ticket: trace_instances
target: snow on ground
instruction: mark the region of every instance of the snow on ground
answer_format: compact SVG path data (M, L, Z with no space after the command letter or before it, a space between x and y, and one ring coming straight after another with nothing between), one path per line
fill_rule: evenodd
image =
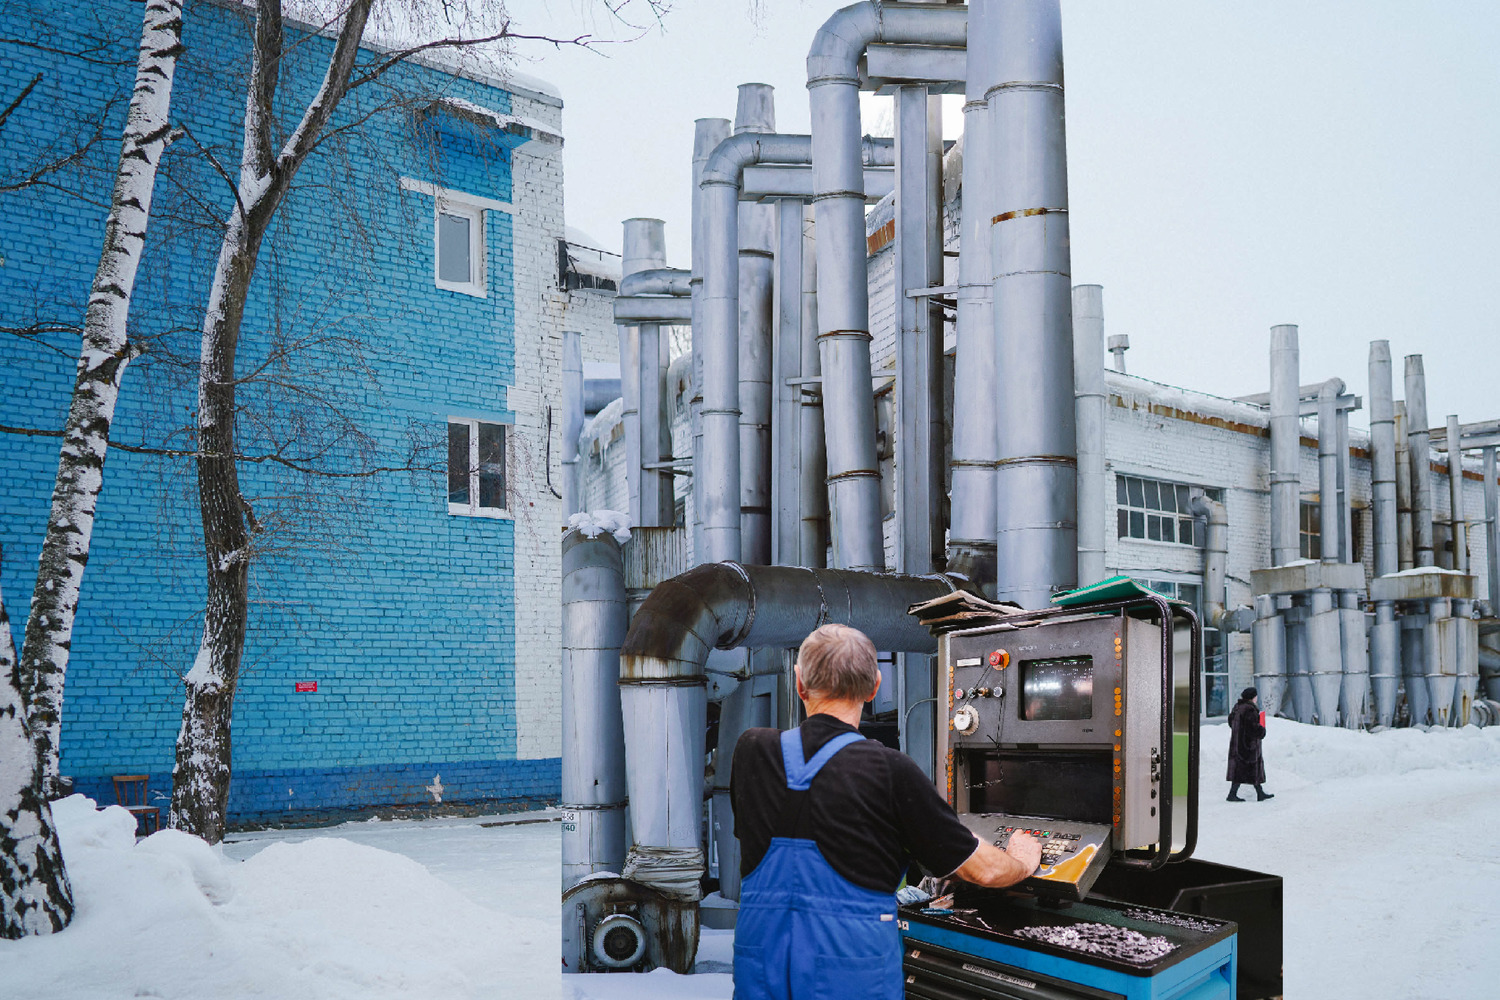
M333 828L244 834L217 849L172 829L135 842L133 818L117 805L96 811L92 801L76 795L53 806L79 910L72 925L61 934L0 943L0 996L81 1000L133 997L315 999L557 997L559 840L552 813L448 820L349 823ZM527 817L548 821L518 825Z
M1322 1000L1414 1000L1439 996L1453 1000L1492 1000L1500 989L1500 811L1500 728L1366 733L1308 726L1273 718L1264 747L1271 801L1234 803L1224 802L1228 727L1211 725L1203 731L1199 858L1283 876L1285 983L1288 997ZM732 994L731 976L721 971L732 956L732 933L705 931L698 964L715 972L686 977L659 970L645 977L624 975L563 976L573 1000L646 1000L650 998L728 1000Z

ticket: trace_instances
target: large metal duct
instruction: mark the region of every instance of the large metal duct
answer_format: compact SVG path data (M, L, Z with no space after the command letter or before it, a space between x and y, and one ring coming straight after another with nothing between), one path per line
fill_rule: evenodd
M1393 423L1395 443L1396 467L1395 471L1397 504L1397 540L1398 572L1415 567L1412 507L1411 469L1405 400L1395 400L1393 404Z
M704 867L701 835L706 717L706 665L713 649L794 647L822 623L848 624L866 633L881 651L933 653L936 640L906 609L912 604L942 596L955 588L945 577L911 577L848 571L723 563L704 564L658 585L637 611L620 651L620 683L634 842L625 865L625 876L679 899L696 900Z
M984 66L995 54L989 46L970 46L967 51L966 100L962 111L964 120L955 352L948 569L983 586L995 578L995 461L998 440L994 408L988 402L998 387L992 308L993 272L990 266L990 238L993 159L986 139L989 123L983 83L994 75ZM975 21L984 16L987 5L976 6Z
M1073 315L1075 400L1078 464L1078 583L1088 586L1105 578L1106 487L1105 460L1106 392L1104 378L1104 324L1102 304L1102 285L1077 285L1072 289ZM1217 601L1219 613L1223 612L1223 567L1220 563L1218 588L1210 590L1209 601ZM1215 524L1211 508L1205 507L1211 535ZM1223 517L1222 505L1203 497L1207 504L1219 507L1219 516ZM1205 575L1205 587L1213 587ZM1217 620L1210 616L1209 621L1217 626Z
M691 272L678 268L665 267L643 270L622 278L618 294L625 297L644 296L669 296L679 298L690 296L692 287Z
M1077 474L1061 13L1059 0L1016 0L986 5L977 20L974 44L995 47L994 77L984 91L990 112L989 153L995 160L991 253L997 366L1004 379L996 397L998 435L996 480L997 600L1012 600L1027 608L1045 607L1054 593L1077 585Z
M627 479L629 486L629 516L633 525L648 523L642 506L643 467L641 400L643 379L655 385L658 380L656 360L661 352L661 331L659 323L617 324L620 355L622 414L627 461ZM623 222L622 263L622 280L642 271L663 268L666 264L664 224L660 219L632 218ZM657 472L651 471L654 489ZM652 392L653 397L660 400L660 392ZM658 378L664 383L664 370Z
M692 506L692 550L694 562L707 561L707 544L704 534L704 517L699 485L706 479L701 416L703 401L703 340L704 336L703 287L708 249L704 191L701 185L702 174L712 153L731 132L731 123L726 118L696 119L692 163L692 245L691 249L692 329L692 389L689 402L694 484L690 499Z
M966 44L966 9L950 5L887 5L865 1L839 10L816 33L807 60L813 139L813 179L818 238L819 319L828 474L835 564L848 569L881 569L884 564L880 478L876 452L875 417L871 374L864 189L860 153L860 61L867 46L874 42L958 46Z
M773 417L771 425L771 454L772 540L770 564L805 565L801 553L802 425L804 314L804 287L806 239L804 231L805 201L795 198L783 198L776 201L775 312L772 361L773 383Z
M1497 481L1496 447L1492 445L1484 448L1482 452L1483 491L1485 508L1485 531L1488 581L1487 594L1491 616L1500 616L1500 485ZM1494 692L1489 697L1498 697Z
M1343 550L1344 539L1338 489L1339 469L1337 418L1337 400L1345 388L1341 379L1329 379L1320 386L1318 397L1318 439L1321 560L1327 562L1345 562L1347 557Z
M776 211L773 205L740 202L738 221L739 274L738 279L738 327L741 547L737 559L745 563L766 564L771 563L771 450L774 260L775 253ZM775 133L774 88L766 84L752 83L739 85L734 135Z
M1203 575L1205 623L1217 627L1223 620L1226 608L1226 592L1225 587L1228 552L1228 519L1225 505L1204 495L1199 495L1190 500L1189 509L1194 515L1204 517L1206 522Z
M800 466L801 486L799 491L801 512L800 565L817 568L826 567L829 542L829 514L822 392L803 389L801 396L800 438L801 444ZM802 379L821 380L821 360L818 333L816 232L813 206L807 205L803 207L804 234L801 308L802 350Z
M1270 381L1271 489L1271 541L1273 565L1286 565L1299 559L1300 463L1299 378L1298 326L1287 324L1271 328Z
M564 331L562 337L562 403L560 479L562 490L562 521L565 525L570 517L581 509L579 463L579 439L584 423L584 383L582 361L582 334L577 331Z
M1422 355L1408 355L1405 360L1405 395L1408 429L1408 445L1412 484L1413 531L1415 564L1419 567L1434 567L1432 487L1430 465L1430 438Z
M569 814L562 833L563 890L596 871L620 871L626 855L626 773L619 685L619 651L626 634L627 618L624 572L620 547L608 531L589 538L574 528L562 540L562 709L561 809Z
M1465 573L1469 573L1469 560L1467 544L1467 524L1463 491L1463 480L1461 427L1458 416L1449 414L1446 423L1446 446L1450 502L1451 537L1453 548L1453 569Z
M1255 685L1259 693L1260 704L1270 717L1282 712L1287 684L1287 640L1284 617L1277 613L1275 597L1271 595L1260 595L1255 598L1256 618L1252 626L1252 651Z
M1372 468L1374 574L1381 577L1399 572L1399 534L1397 514L1396 453L1395 421L1390 350L1387 340L1371 342L1369 355L1370 421ZM1400 671L1400 632L1395 617L1394 601L1380 601L1375 603L1375 622L1370 631L1371 684L1374 698L1375 720L1378 725L1390 726L1394 718Z
M1452 602L1452 616L1457 619L1457 682L1451 716L1454 725L1463 726L1469 723L1471 710L1479 690L1478 643L1477 625L1472 622L1472 600L1457 599ZM1446 446L1449 474L1451 538L1453 549L1453 568L1462 573L1470 572L1466 510L1464 495L1462 455L1463 450L1462 431L1458 416L1449 414L1446 423Z

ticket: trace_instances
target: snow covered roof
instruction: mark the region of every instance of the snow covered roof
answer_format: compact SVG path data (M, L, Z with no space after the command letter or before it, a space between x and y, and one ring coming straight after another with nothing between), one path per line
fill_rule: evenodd
M539 139L543 141L561 143L563 138L559 130L533 117L499 112L462 98L445 96L434 102L434 106L443 108L462 117L488 125L493 124L505 132L525 140Z
M612 282L611 288L617 288L621 277L621 259L620 255L604 248L602 242L582 231L572 227L565 227L565 238L570 268L577 273Z

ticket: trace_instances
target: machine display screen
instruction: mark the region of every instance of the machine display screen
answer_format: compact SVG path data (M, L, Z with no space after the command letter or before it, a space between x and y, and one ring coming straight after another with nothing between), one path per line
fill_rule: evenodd
M1109 752L1051 752L989 751L970 758L969 811L976 813L1000 813L1104 823L1111 822L1112 788L1112 759Z
M1039 660L1027 660L1020 663L1021 676L1020 709L1022 719L1030 721L1083 720L1092 719L1093 695L1093 662L1090 656Z

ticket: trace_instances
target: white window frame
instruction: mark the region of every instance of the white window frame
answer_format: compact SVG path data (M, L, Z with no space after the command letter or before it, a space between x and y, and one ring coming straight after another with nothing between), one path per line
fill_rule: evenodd
M469 503L463 504L448 501L448 515L505 519L513 519L514 515L508 508L480 506L479 473L479 424L491 424L504 428L505 439L502 456L505 467L504 479L506 493L510 490L511 481L509 461L510 441L514 426L504 421L449 416L445 424L445 435L447 427L455 424L469 427ZM446 492L447 482L445 469L444 487Z
M435 202L433 222L434 256L434 280L437 288L481 298L487 297L487 267L485 211L483 207L446 198L437 198ZM441 276L441 251L440 228L443 214L466 219L470 222L469 233L469 252L471 280L466 282L445 281Z

